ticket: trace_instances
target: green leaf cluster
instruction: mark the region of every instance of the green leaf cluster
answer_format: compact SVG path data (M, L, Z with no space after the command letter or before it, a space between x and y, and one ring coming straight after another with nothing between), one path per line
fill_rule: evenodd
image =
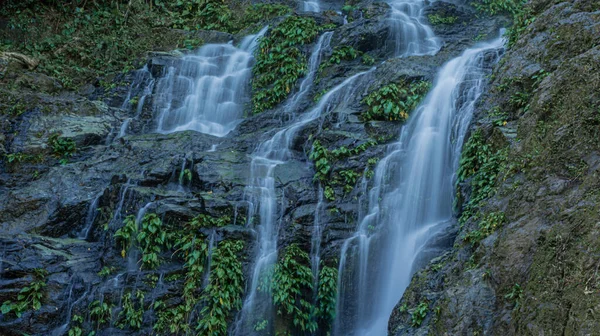
M40 61L37 70L47 75L55 77L67 88L75 88L103 77L129 71L136 67L135 61L150 50L165 50L181 47L194 48L202 42L172 28L186 31L195 30L217 30L234 33L263 21L289 13L291 8L278 4L253 4L231 0L179 0L175 1L159 0L131 1L126 0L64 1L51 0L47 1L9 0L0 10L0 16L9 18L8 29L0 31L0 44L6 46L7 50L23 53Z
M468 242L472 245L475 245L498 229L505 221L505 217L504 213L500 212L492 212L488 214L479 222L478 229L467 233L468 234L464 237L464 241Z
M318 292L318 305L316 314L329 329L335 318L337 291L337 284L338 272L337 268L327 266L323 266L320 271L319 275Z
M467 142L464 146L457 174L458 176L457 182L461 182L471 178L471 195L468 203L467 203L461 216L461 222L463 222L468 218L474 214L474 209L485 199L491 196L496 190L495 184L498 176L506 159L506 151L502 149L494 151L491 145L486 142L480 128L472 133Z
M530 24L534 22L535 18L532 13L531 9L524 5L528 2L525 0L480 0L472 4L478 10L490 15L506 14L512 17L513 21L513 25L507 30L506 35L508 38L508 46L511 47L515 43Z
M204 289L203 298L206 304L200 313L201 317L196 328L202 335L218 336L227 334L227 323L233 310L240 309L242 304L241 298L244 287L244 282L241 259L239 255L244 246L243 241L239 240L226 240L219 243L212 256L211 268L208 286Z
M120 321L117 325L120 329L124 329L128 327L136 330L140 329L143 321L144 307L144 297L143 291L137 290L135 295L135 299L138 300L137 306L133 300L131 291L123 296L123 300L122 309L118 317Z
M76 144L73 139L60 137L60 133L55 133L50 135L48 139L48 144L52 151L52 154L60 159L61 164L66 164L69 157L74 155L76 151Z
M100 326L108 322L112 319L111 310L112 312L113 305L108 303L104 300L101 302L100 300L96 300L92 302L88 305L89 311L90 319L96 322L96 329L100 328Z
M121 246L121 255L124 259L133 241L132 239L137 232L136 216L132 215L128 215L123 221L123 226L116 231L113 236L117 242L117 244Z
M404 81L397 83L392 83L382 87L372 92L361 101L369 108L362 114L364 121L373 120L405 121L408 117L410 112L414 110L426 95L431 85L429 81L416 81L408 83Z
M160 263L159 256L163 249L170 249L172 236L167 231L162 228L162 221L155 213L149 213L144 216L142 220L142 227L136 238L138 244L142 253L142 267L149 269L154 269L158 267Z
M252 99L253 113L259 113L271 108L285 99L291 91L299 77L304 76L306 69L306 59L299 47L305 44L313 42L321 29L312 18L301 17L293 15L285 19L265 36L260 41L257 51L255 64L253 68L254 77L253 82L253 95Z
M416 308L414 310L411 315L411 325L414 327L420 327L423 322L425 319L429 311L429 307L427 303L428 302L420 302Z
M23 313L29 310L38 310L41 308L44 295L44 290L47 286L46 281L47 271L43 269L34 269L34 280L29 285L22 288L18 293L16 303L9 300L4 301L0 309L3 315L13 312L19 319L23 314Z
M321 144L319 140L314 140L309 158L315 164L315 171L314 180L320 181L323 185L325 198L330 201L335 200L335 193L332 186L342 184L345 192L348 193L352 191L361 173L351 170L344 170L340 171L332 177L331 174L333 168L333 164L338 160L362 153L370 147L376 145L378 142L374 140L367 141L353 148L341 147L330 151ZM368 164L371 164L371 159Z
M309 266L310 262L309 255L296 244L290 244L286 248L282 257L275 266L272 282L273 302L277 308L277 314L292 318L294 327L302 331L314 333L317 329L317 323L313 320L314 308L307 298L313 289L313 279L312 272Z

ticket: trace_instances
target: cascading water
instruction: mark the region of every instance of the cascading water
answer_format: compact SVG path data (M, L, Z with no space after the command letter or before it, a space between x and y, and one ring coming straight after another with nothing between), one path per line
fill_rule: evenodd
M315 0L311 1L303 1L302 6L302 10L308 12L320 12L320 4L318 0Z
M309 61L309 68L307 73L301 83L298 91L288 101L285 106L286 112L294 114L300 103L311 90L314 84L314 80L321 62L322 55L323 51L329 48L333 32L325 32L319 39L312 51Z
M275 189L275 181L274 172L277 166L285 164L292 156L292 143L296 135L303 127L344 102L348 101L353 93L356 86L352 85L358 77L362 76L367 72L362 72L352 76L325 94L311 111L302 115L298 121L279 131L270 139L260 144L253 155L251 166L251 176L247 192L250 196L249 203L248 225L253 225L252 220L257 214L261 220L258 226L258 252L254 265L249 291L238 319L235 334L240 335L252 334L254 322L266 319L272 321L272 300L269 294L260 290L261 284L269 281L268 277L277 258L278 225L277 220L278 201ZM319 39L318 45L323 45L324 37ZM320 52L321 47L315 47L315 52Z
M503 43L500 38L492 42L474 47L446 64L439 72L433 88L402 129L399 142L389 148L389 153L377 166L374 185L369 194L369 210L362 220L355 235L346 241L342 249L338 286L339 294L334 334L339 335L375 336L386 335L389 316L408 285L413 272L415 258L428 239L453 222L452 202L454 178L464 137L472 116L475 102L481 94L484 81L484 56L487 52L500 49Z
M252 73L253 51L256 47L258 40L266 31L268 27L264 27L257 35L251 35L244 38L239 49L230 44L208 44L200 48L196 54L185 56L173 66L169 68L166 75L157 82L156 96L154 100L154 106L158 119L158 133L165 133L192 130L221 137L232 131L240 121L243 112L244 106L248 99L248 84Z
M127 134L127 130L131 121L140 117L147 97L151 95L154 87L155 81L146 65L141 69L136 71L136 73L131 85L128 93L121 107L122 110L131 111L135 106L135 116L126 119L121 126L117 135L117 138L121 138ZM141 86L142 88L140 96L133 96L134 92L140 91Z
M434 55L441 47L441 42L434 34L431 28L420 21L422 17L422 11L425 4L425 0L393 0L388 2L392 11L389 20L392 33L392 41L395 55L399 57L407 56L426 55Z

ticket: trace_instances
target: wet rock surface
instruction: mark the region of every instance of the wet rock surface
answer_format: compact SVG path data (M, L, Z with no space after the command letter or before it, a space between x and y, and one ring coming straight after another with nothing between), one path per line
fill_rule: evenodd
M415 274L401 302L396 307L389 322L389 333L396 335L450 334L455 335L534 335L545 334L596 335L600 327L592 312L600 308L598 266L598 188L597 154L599 150L598 129L595 119L600 101L597 84L599 15L598 1L532 1L530 5L536 18L494 69L490 89L480 101L473 131L480 130L485 136L489 145L506 151L508 171L501 173L495 181L495 192L476 209L479 215L470 217L460 228L452 249ZM486 214L501 213L506 217L503 224L477 244L469 243L468 233L478 230ZM417 325L413 317L420 303L427 305L426 317ZM460 186L463 204L468 203L472 190L468 181ZM526 95L526 101L520 106L514 102L519 95ZM502 123L498 123L498 111L503 112Z
M91 85L75 93L67 93L50 78L31 76L27 70L4 62L3 82L15 83L16 89L0 88L3 98L24 102L21 112L4 120L0 126L0 152L25 155L17 161L0 163L0 303L13 298L18 291L32 281L34 270L40 268L48 271L42 309L28 312L19 317L4 315L0 318L0 334L62 335L74 312L85 314L91 301L103 299L116 305L116 317L123 294L137 289L146 293L145 303L148 307L160 298L174 307L181 299L182 277L183 261L164 253L162 265L154 271L141 270L122 256L112 235L127 215L139 215L141 210L159 215L165 223L180 227L199 214L231 218L227 226L203 230L204 235L213 237L216 243L226 239L244 240L244 269L246 280L250 277L252 257L255 253L256 228L247 224L250 163L255 147L291 121L282 106L258 115L247 116L233 132L221 138L190 131L157 135L151 101L154 91L136 111L127 100L141 95L145 87L132 85L139 73L130 73L116 79L114 88L103 88ZM434 2L427 8L426 13L446 12L459 18L455 24L433 27L445 44L437 55L389 60L388 32L385 21L390 7L384 3L362 2L364 16L353 16L349 24L335 28L331 48L324 53L323 60L327 60L335 47L349 46L376 59L374 65L365 65L360 58L327 67L318 74L318 81L298 108L299 114L315 105L314 97L360 71L374 70L358 82L352 99L307 125L298 135L293 147L293 160L275 169L276 193L282 197L279 237L279 247L295 243L309 251L320 187L308 158L313 140L318 138L326 149L355 148L368 144L365 149L335 162L330 173L336 177L343 171L355 171L361 178L347 185L341 184L333 186L334 200L326 201L320 220L323 227L322 260L336 260L344 240L353 233L369 187L368 170L372 161L384 157L387 144L396 140L401 124L389 121L363 121L360 114L367 108L361 102L372 90L400 80L431 80L441 65L481 39L495 37L506 20L474 17L471 7ZM474 285L452 288L455 297L467 297L470 301L456 301L443 321L449 321L452 316L471 316L471 322L452 327L459 333L497 313L495 290L476 271L469 279ZM421 290L430 292L427 300L436 301L446 290L442 275L451 266L445 266L432 281L420 272L424 284L411 286L404 300L416 300ZM148 55L145 83L164 75L165 70L182 52L155 52ZM154 317L150 308L145 313L141 330L134 332L119 329L113 324L99 330L97 335L146 335L151 333ZM54 133L73 142L77 150L69 156L54 152L49 140ZM536 192L558 195L569 192L571 180L548 180L546 189ZM207 43L222 43L239 38L219 32L198 32L193 35ZM133 118L125 136L118 138L119 129L128 118ZM574 15L567 18L585 27L591 19ZM596 156L588 156L589 167L598 167ZM579 56L585 60L595 60L597 52ZM109 275L97 274L105 267L115 267ZM326 22L330 20L318 14L307 14ZM454 260L454 254L445 254L441 260ZM333 1L329 6L338 10L342 4ZM510 58L524 57L515 50ZM467 252L462 252L462 261L468 259Z

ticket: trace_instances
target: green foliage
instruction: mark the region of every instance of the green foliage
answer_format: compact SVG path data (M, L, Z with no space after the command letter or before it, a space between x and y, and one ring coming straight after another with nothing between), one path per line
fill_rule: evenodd
M513 21L513 25L508 29L506 34L508 38L508 46L511 47L525 30L535 19L532 14L530 9L525 7L527 0L479 0L478 2L473 3L475 8L490 15L506 14L512 17Z
M420 302L419 304L412 313L411 316L411 325L414 327L420 327L422 323L426 317L429 311L429 307L427 303L428 302Z
M339 64L343 61L350 61L355 59L360 56L361 52L357 51L353 47L348 45L338 46L334 48L332 54L328 60L320 65L319 70L320 71L332 65Z
M128 215L123 221L123 227L119 228L113 235L118 244L121 246L121 255L124 259L127 253L127 252L131 246L132 239L137 232L136 217L133 215Z
M17 296L16 302L8 301L10 300L4 301L0 309L1 313L4 315L13 312L19 319L23 313L29 310L38 310L41 308L44 295L43 291L46 287L46 281L47 271L43 269L34 269L34 280L20 290Z
M48 144L52 151L52 154L60 159L61 164L66 164L69 157L75 154L76 150L76 142L72 139L64 138L60 137L60 133L55 133L50 135L48 139Z
M514 308L518 308L523 297L523 290L519 284L517 283L512 287L511 292L505 295L505 298L514 303Z
M239 255L244 246L243 241L239 240L226 240L219 243L212 256L211 270L209 278L209 285L204 289L203 298L207 305L201 311L201 318L196 329L200 331L200 334L213 336L226 335L227 331L227 322L233 310L240 309L242 304L241 296L244 288L244 281L241 261Z
M318 293L318 306L316 312L317 317L319 318L329 327L334 320L336 311L337 285L338 271L335 267L323 266L319 274Z
M329 159L330 154L326 148L321 145L320 141L316 140L313 143L312 150L308 158L314 162L316 171L314 177L315 180L325 181L327 178L331 169L331 165Z
M305 74L306 68L306 59L298 47L311 42L316 38L320 30L314 19L296 16L289 16L267 34L260 41L253 70L254 75L253 84L254 93L252 99L254 113L259 113L274 106L285 99L294 86L298 78Z
M375 63L375 59L371 56L365 53L365 54L362 55L362 59L361 59L363 64L369 66L373 65Z
M212 221L211 217L203 214L196 217L189 223L185 227L183 231L183 235L177 239L175 243L176 253L184 259L184 268L186 272L183 291L183 295L187 313L191 310L198 300L195 293L198 288L201 288L204 271L204 267L208 254L208 245L205 239L206 237L201 234L197 233L200 228L205 227Z
M343 170L339 172L340 177L342 177L344 185L344 190L347 194L348 193L352 191L360 174L354 171L350 170Z
M123 304L122 309L118 317L120 321L117 325L121 330L128 327L138 331L141 327L143 321L144 307L144 293L137 289L135 297L138 301L137 308L132 298L132 293L130 292L124 295L123 300Z
M100 326L110 321L111 319L111 311L113 306L104 301L95 300L89 304L89 309L90 319L96 322L96 329L100 328Z
M76 314L72 316L69 332L68 330L68 332L67 336L83 336L83 331L82 327L84 320L85 319L81 316Z
M480 221L478 229L470 232L465 236L464 240L474 245L475 245L485 238L491 234L504 223L505 219L504 213L500 212L493 212L488 214Z
M179 333L186 334L190 333L190 328L187 317L192 309L188 309L187 304L183 305L179 305L171 308L165 309L164 304L160 301L156 301L153 308L157 313L157 320L152 328L160 334L178 335Z
M496 190L495 185L498 176L506 159L506 154L505 150L498 150L494 152L491 145L486 142L480 129L472 133L468 141L464 146L457 174L459 183L471 177L471 195L468 203L465 207L460 219L462 223L468 218L474 214L474 208L478 206L480 202L492 195Z
M376 145L378 142L374 140L367 141L353 148L341 147L330 151L322 145L319 140L314 140L309 159L313 161L315 165L315 171L314 180L320 181L324 188L324 196L329 201L335 201L335 193L331 185L343 184L344 193L348 193L352 191L360 174L351 170L342 170L330 177L334 162L351 156L360 154L372 146ZM370 159L368 164L375 164L376 160L372 162Z
M284 255L275 266L272 283L273 301L277 309L277 315L288 316L293 319L293 325L301 331L312 332L316 331L317 325L313 318L314 308L306 298L313 288L313 279L311 270L309 266L310 262L309 255L296 244L291 244L286 247Z
M115 268L113 267L105 266L100 270L102 271L98 272L98 276L103 277L105 277L109 275L113 272L114 272Z
M7 29L0 32L0 41L7 45L7 50L21 52L40 60L38 71L57 78L68 88L75 88L81 84L92 82L98 78L133 69L135 60L150 50L172 49L178 46L194 47L199 43L170 28L189 30L203 29L208 30L214 29L234 33L259 22L289 13L291 8L277 4L257 4L228 0L182 0L174 1L156 0L134 1L61 1L51 0L42 2L30 1L11 1L14 5L2 6L2 16L8 18Z
M154 269L160 265L159 255L164 248L169 249L171 246L171 236L167 231L162 228L162 220L155 214L151 213L145 215L142 220L142 227L136 238L137 241L142 252L142 266L148 269Z
M438 14L429 14L428 17L430 24L434 25L447 24L451 24L455 23L458 18L459 17L453 16L442 16Z
M329 201L335 201L335 193L333 189L330 185L326 185L324 188L324 194L325 198Z
M425 96L429 89L431 84L426 81L420 81L407 83L403 81L399 83L393 83L382 87L377 90L370 93L362 102L369 107L363 114L364 121L371 120L386 120L403 121L407 119L410 112L414 110Z

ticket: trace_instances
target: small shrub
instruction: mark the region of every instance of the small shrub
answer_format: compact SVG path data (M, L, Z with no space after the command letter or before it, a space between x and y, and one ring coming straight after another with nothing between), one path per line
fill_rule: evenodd
M46 281L47 271L43 269L34 269L34 280L18 292L16 303L8 300L4 302L0 308L0 310L4 316L12 311L19 319L23 313L29 310L38 310L41 308L44 295L43 291L46 287Z
M61 164L66 164L69 157L75 154L76 150L76 142L72 139L64 138L60 137L60 133L53 133L48 139L48 144L52 150L53 155L59 158Z
M427 315L429 310L428 304L425 302L420 302L419 304L412 313L411 316L411 325L414 327L420 327Z
M373 120L405 121L408 117L410 112L414 110L425 96L430 88L430 83L426 81L419 81L410 83L402 82L397 84L393 83L382 87L377 90L370 93L362 102L368 106L367 110L363 114L364 121Z

